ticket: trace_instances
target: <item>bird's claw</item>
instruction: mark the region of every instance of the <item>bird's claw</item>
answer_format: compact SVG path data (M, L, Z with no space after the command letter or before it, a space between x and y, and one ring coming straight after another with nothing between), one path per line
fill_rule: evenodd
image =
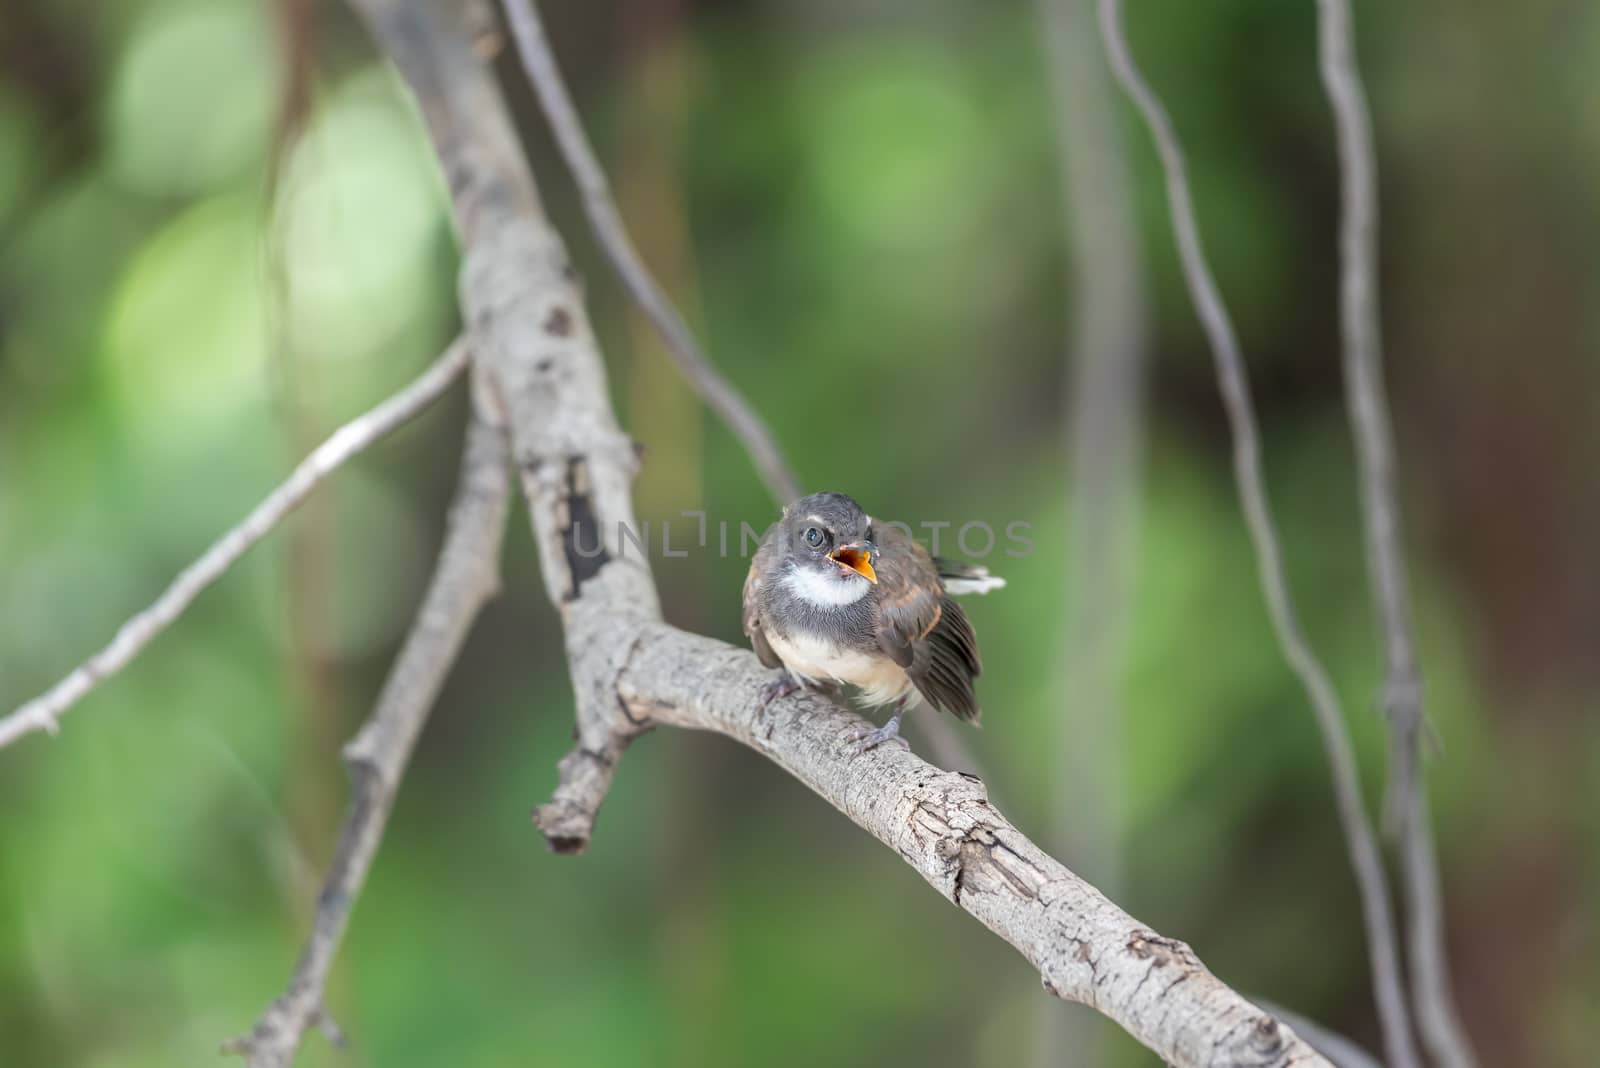
M759 695L758 706L758 712L764 714L768 706L774 701L791 695L803 689L802 683L784 671L775 678L763 685Z
M874 728L858 727L851 730L846 738L857 746L857 752L866 752L879 746L892 739L899 737L900 717L896 716L880 727Z

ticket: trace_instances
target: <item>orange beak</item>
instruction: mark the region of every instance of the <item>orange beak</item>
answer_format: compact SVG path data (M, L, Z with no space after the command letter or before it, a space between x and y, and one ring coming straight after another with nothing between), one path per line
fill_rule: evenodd
M829 558L851 569L872 583L877 583L877 576L871 560L877 553L876 546L869 542L861 542L839 547L829 554Z

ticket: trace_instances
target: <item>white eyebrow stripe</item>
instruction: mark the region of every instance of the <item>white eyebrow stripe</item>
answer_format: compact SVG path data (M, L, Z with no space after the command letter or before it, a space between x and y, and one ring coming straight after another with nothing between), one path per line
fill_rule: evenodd
M825 520L818 516L814 515L811 515L806 517L805 521L815 523L821 526L826 526Z

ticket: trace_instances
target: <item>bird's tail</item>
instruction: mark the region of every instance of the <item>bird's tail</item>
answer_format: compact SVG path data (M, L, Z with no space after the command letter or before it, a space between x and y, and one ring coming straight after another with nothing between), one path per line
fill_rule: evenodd
M939 558L935 558L934 563L943 581L946 592L955 596L970 594L983 594L1006 586L1004 578L992 575L984 566Z

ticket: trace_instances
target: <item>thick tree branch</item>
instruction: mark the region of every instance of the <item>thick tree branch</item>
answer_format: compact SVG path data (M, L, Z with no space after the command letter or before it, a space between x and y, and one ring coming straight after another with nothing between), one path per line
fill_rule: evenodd
M361 890L390 815L401 778L417 738L476 617L499 588L498 563L511 489L504 433L475 417L469 425L456 495L449 512L446 537L423 601L369 720L343 751L352 780L351 800L338 844L316 905L311 934L284 993L265 1010L251 1032L226 1044L224 1051L242 1054L252 1068L287 1068L306 1030L320 1024L339 1040L323 1005L326 981L354 903Z
M1217 980L1186 945L1148 930L1026 838L993 807L981 780L938 769L898 744L862 753L848 741L860 717L819 697L797 697L759 711L758 691L767 677L751 653L657 623L613 630L615 644L627 651L615 674L625 724L652 723L712 731L737 739L775 762L893 850L936 890L1010 943L1040 971L1045 990L1064 999L1082 1002L1111 1018L1169 1063L1185 1066L1327 1064L1291 1031Z
M59 718L101 682L126 666L156 637L180 617L197 596L220 577L343 464L429 407L454 381L468 365L469 353L464 341L457 340L421 377L376 407L342 426L295 468L287 480L264 499L243 521L223 535L197 560L180 573L153 604L127 621L109 644L44 693L0 721L0 748L33 731L57 732Z
M1184 1065L1326 1064L1295 1035L1212 977L1187 947L1146 930L1028 841L993 810L981 782L934 768L895 744L861 755L843 743L858 716L813 697L776 703L761 717L756 694L767 676L751 654L663 625L646 561L623 552L616 527L633 519L627 490L634 454L616 426L593 336L570 277L559 237L542 212L532 176L515 150L502 102L448 0L354 0L416 94L448 178L465 253L461 292L479 359L511 430L547 589L563 620L577 708L578 747L562 763L555 796L534 818L559 852L583 849L626 745L657 722L718 730L759 749L892 847L949 898L1006 938L1039 967L1051 992L1098 1007L1171 1062Z
M532 0L503 0L519 54L566 163L577 184L590 225L608 261L643 312L656 327L684 377L741 442L774 497L783 505L801 496L800 487L775 438L743 395L717 370L638 253L629 236L605 174L583 128Z
M1383 701L1390 732L1389 780L1386 809L1399 834L1402 884L1407 905L1412 999L1422 1040L1440 1068L1472 1068L1476 1060L1455 1008L1444 941L1437 863L1419 763L1419 740L1424 724L1422 685L1412 627L1396 481L1392 420L1384 383L1378 296L1378 198L1376 149L1356 54L1349 0L1318 0L1320 69L1334 119L1341 173L1341 315L1346 396L1357 456L1369 575L1386 667Z
M603 792L580 787L608 785L629 736L606 729L617 701L609 658L620 651L590 644L589 610L601 600L588 594L597 585L608 587L607 618L658 620L661 614L648 563L638 549L628 551L620 532L637 529L629 493L637 460L633 443L616 424L598 348L564 244L545 216L531 173L521 153L502 96L472 43L464 13L447 0L351 0L415 94L446 175L463 256L459 291L487 397L508 429L548 596L562 617L577 709L579 746L562 765L562 786L544 815L547 838L556 849L575 852L585 846Z
M1305 638L1292 600L1278 536L1265 492L1258 427L1238 339L1202 247L1181 145L1163 105L1139 72L1124 37L1120 0L1100 0L1101 31L1115 76L1139 112L1152 137L1164 171L1170 212L1186 283L1213 352L1222 397L1233 436L1235 480L1256 554L1262 587L1279 644L1310 699L1329 759L1336 799L1362 903L1379 1017L1390 1068L1418 1068L1406 1002L1402 989L1394 923L1384 867L1374 831L1362 801L1354 753L1338 696L1326 671Z

